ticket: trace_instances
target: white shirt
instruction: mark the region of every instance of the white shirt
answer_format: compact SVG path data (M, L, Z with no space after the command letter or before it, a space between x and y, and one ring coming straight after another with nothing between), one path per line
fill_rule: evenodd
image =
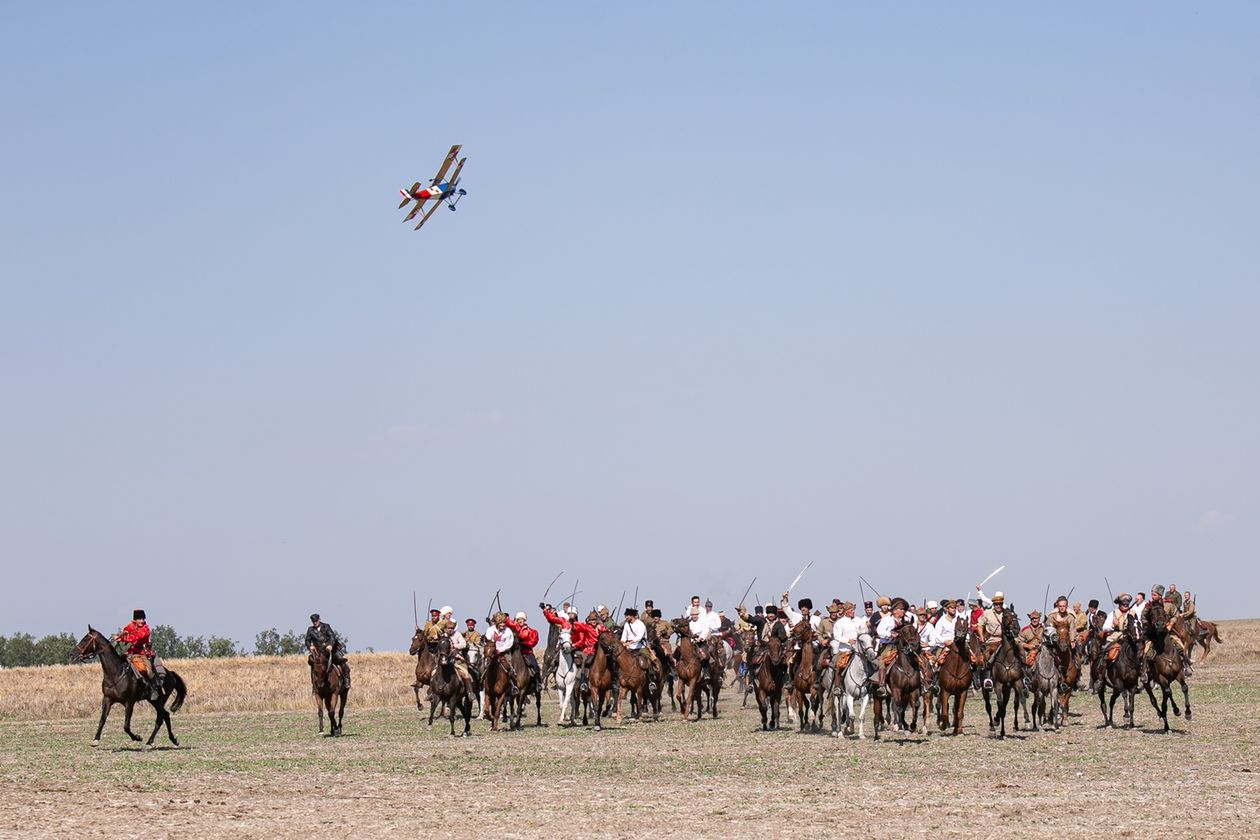
M876 632L881 644L886 645L893 643L893 635L897 627L897 619L890 613L882 618L877 625Z
M492 628L488 635L495 644L496 650L500 653L505 653L512 647L515 641L515 636L511 629L506 626L500 630L497 628Z
M700 642L707 641L711 632L711 627L705 614L702 611L693 618L689 618L689 630L695 641Z
M785 612L788 617L789 626L795 627L806 615L794 609L784 600L781 604L781 611ZM816 631L821 621L821 616L809 615L810 627Z
M852 650L859 632L859 625L857 620L847 617L842 617L833 622L831 648L835 652Z
M468 646L467 641L461 633L457 632L449 632L446 637L450 640L451 649L454 651L466 650Z
M1118 632L1123 631L1124 616L1118 607L1108 614L1102 628L1103 633Z
M931 647L936 633L936 627L931 621L924 621L919 629L920 642L923 647Z
M953 644L955 640L955 623L962 616L956 612L952 617L945 611L937 621L931 641L930 646L940 647Z
M635 618L629 618L622 627L621 641L631 650L639 650L643 648L646 642L646 627L642 621Z

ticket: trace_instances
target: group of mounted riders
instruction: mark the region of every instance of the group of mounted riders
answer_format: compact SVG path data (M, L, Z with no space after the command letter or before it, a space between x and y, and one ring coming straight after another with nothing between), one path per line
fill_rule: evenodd
M571 604L538 604L549 630L544 664L533 653L541 638L523 610L510 617L503 610L487 617L484 635L471 617L460 631L450 606L432 610L424 627L417 626L409 652L417 657L415 689L417 707L422 708L420 689L428 687L431 724L440 705L454 732L456 713L462 714L467 735L474 705L496 730L501 719L518 728L527 700L533 699L540 725L543 685L553 678L561 703L561 723L594 717L596 730L609 712L620 721L622 702L628 698L632 717L660 716L663 698L685 716L718 715L717 701L729 666L745 697L755 695L765 728L778 728L782 702L803 728L830 712L834 736L842 723L863 738L865 705L874 703L876 738L886 718L899 728L915 730L921 705L925 727L936 697L939 727L945 731L952 697L955 735L960 732L966 695L974 688L982 691L991 727L1004 733L1007 702L1033 703L1032 725L1047 721L1057 727L1066 719L1068 700L1086 670L1108 726L1117 699L1123 696L1125 723L1133 726L1133 698L1140 684L1168 729L1167 706L1181 714L1169 686L1180 684L1188 718L1192 647L1221 641L1214 624L1198 619L1192 597L1157 584L1148 597L1119 594L1106 614L1093 599L1085 610L1060 595L1046 617L1033 609L1023 627L1001 591L988 598L977 585L975 599L928 601L916 609L901 597L865 601L860 615L854 603L833 599L821 612L809 598L758 605L751 614L740 604L734 620L694 595L680 617L667 619L651 600L625 610L620 625L602 604L581 619ZM164 723L173 742L165 701L175 694L177 710L187 689L155 652L144 610L135 610L132 621L107 640L91 627L71 656L77 662L99 656L105 671L99 738L111 705L124 703L128 736L133 703L147 700L160 712L150 742ZM320 698L320 731L326 709L333 734L339 734L352 676L341 637L315 613L305 636L314 694ZM1164 693L1162 705L1154 699L1154 684ZM992 712L990 692L997 694L998 714ZM113 644L126 645L126 656L119 655Z

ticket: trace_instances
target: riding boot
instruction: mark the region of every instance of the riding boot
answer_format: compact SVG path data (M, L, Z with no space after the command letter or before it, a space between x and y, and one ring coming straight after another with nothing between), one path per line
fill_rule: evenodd
M150 684L150 698L153 702L157 702L161 700L163 696L164 690L165 675L161 673L157 673Z
M466 693L470 706L476 704L477 700L477 696L475 692L471 678L466 678L464 682Z

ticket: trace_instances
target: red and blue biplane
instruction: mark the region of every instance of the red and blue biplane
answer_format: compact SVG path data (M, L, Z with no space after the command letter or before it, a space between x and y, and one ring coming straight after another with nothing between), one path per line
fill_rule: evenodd
M444 180L446 174L457 158L462 147L457 144L452 146L436 175L430 181L427 187L422 188L420 182L416 182L409 190L399 189L403 199L399 206L400 209L414 200L415 205L402 221L407 223L422 210L427 201L435 202L421 217L413 230L418 230L425 224L436 209L445 203L453 212L460 198L466 195L466 190L459 188L461 171L468 158L459 159L449 180Z

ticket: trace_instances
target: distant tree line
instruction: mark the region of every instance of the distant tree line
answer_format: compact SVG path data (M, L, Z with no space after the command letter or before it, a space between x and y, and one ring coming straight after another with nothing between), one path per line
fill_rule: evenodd
M5 668L61 664L66 664L79 638L69 633L50 634L38 639L28 633L18 633L6 637L0 634L0 666ZM180 636L170 624L151 626L152 645L160 656L171 659L190 658L219 658L249 655L247 651L232 639L220 636ZM282 634L274 627L257 633L252 655L265 656L290 655L305 653L304 636L292 630ZM338 634L344 644L346 639Z

